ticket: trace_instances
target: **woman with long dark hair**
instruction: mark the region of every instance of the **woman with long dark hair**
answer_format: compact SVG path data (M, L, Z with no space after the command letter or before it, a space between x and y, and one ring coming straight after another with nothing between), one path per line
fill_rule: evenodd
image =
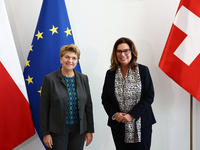
M135 46L133 42L129 39L124 37L117 40L114 45L112 54L111 59L111 65L109 70L107 71L103 88L102 97L102 103L109 118L108 120L108 124L111 128L112 133L115 145L117 150L149 150L151 145L152 124L156 122L152 109L151 105L154 99L154 90L152 80L149 71L147 67L136 62L138 54Z

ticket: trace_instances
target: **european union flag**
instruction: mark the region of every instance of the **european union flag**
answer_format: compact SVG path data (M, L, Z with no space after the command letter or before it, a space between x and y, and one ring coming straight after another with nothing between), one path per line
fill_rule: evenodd
M42 84L44 76L60 68L61 67L59 54L60 48L64 45L74 44L73 36L72 34L72 30L70 26L69 20L64 0L43 0L43 2L38 22L33 39L29 54L25 65L24 74L31 110L34 123L37 132L41 140L42 140L40 129L40 96ZM74 70L81 72L79 62Z

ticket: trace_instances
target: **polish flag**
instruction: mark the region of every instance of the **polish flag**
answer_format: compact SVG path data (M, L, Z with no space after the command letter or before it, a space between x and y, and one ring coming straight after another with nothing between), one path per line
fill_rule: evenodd
M200 44L200 0L181 0L176 14L175 19L173 24L161 58L159 65L160 69L168 75L172 79L184 89L199 101L200 101Z
M0 144L0 149L5 150L11 150L35 134L35 132L31 114L29 103L27 97L26 89L22 72L15 45L8 18L4 2L4 0L0 0Z

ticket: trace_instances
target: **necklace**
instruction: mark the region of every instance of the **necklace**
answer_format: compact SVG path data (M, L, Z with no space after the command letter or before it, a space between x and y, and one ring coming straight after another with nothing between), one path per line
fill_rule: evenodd
M125 80L127 76L126 76L128 68L124 67L121 67L121 72L124 79Z
M126 75L122 77L124 78L125 79L126 79Z

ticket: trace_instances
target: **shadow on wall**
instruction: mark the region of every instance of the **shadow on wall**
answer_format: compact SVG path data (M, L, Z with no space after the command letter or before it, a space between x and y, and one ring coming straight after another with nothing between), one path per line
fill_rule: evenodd
M104 80L104 79L106 72L102 72L101 76L95 71L97 66L97 62L99 58L98 52L95 49L95 47L84 47L80 49L81 51L81 61L82 73L87 75L89 79L89 82L91 93L93 103L94 121L95 128L95 132L93 135L93 140L91 144L86 148L89 150L106 150L115 149L113 139L112 140L110 129L107 125L107 121L108 117L104 110L103 106L101 103L101 96ZM109 66L105 66L104 68L109 68ZM100 58L101 61L106 61L101 59L103 58Z
M143 40L136 40L135 43L136 47L138 51L138 63L144 64L144 65L148 66L153 82L154 86L155 94L154 102L152 106L157 122L153 127L152 142L152 148L154 149L158 149L167 150L171 148L169 146L171 134L170 128L175 124L172 118L172 115L170 111L174 102L174 92L172 88L172 85L170 81L170 78L166 75L162 71L158 66L160 59L161 58L157 58L158 55L156 54L158 50L154 49L152 45L147 41ZM158 53L162 52L164 50L160 49ZM157 141L162 141L160 142L155 142Z

